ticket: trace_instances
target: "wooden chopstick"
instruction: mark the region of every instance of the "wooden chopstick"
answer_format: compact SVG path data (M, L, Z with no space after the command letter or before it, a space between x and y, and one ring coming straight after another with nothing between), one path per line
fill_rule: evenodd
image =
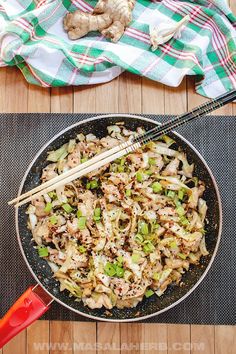
M31 196L37 192L41 191L41 190L45 189L51 185L53 185L58 182L65 179L66 178L90 166L112 154L115 153L121 149L123 144L120 145L115 147L111 149L107 150L100 154L96 155L92 158L77 166L51 179L46 182L45 182L31 190L23 194L8 202L9 206L27 197Z
M159 126L152 129L145 133L134 138L133 142L129 141L123 143L115 147L95 156L89 160L62 174L19 196L8 203L10 205L16 203L15 206L18 207L59 187L69 183L76 179L93 171L139 148L144 144L159 137L184 124L192 120L207 114L215 110L236 99L236 89L229 92L196 108L192 111L179 116Z
M52 191L59 187L67 184L73 181L74 180L79 178L113 161L139 148L141 145L140 143L136 143L131 145L124 149L118 151L111 155L110 155L102 160L100 160L77 172L63 179L36 193L22 200L14 206L18 207L34 199Z
M114 154L117 152L127 148L127 147L132 145L136 141L127 141L115 147L95 156L82 164L79 165L59 175L48 181L43 183L31 190L23 194L8 202L8 205L11 205L17 203L23 199L30 197L34 194L41 191L42 190L44 190L50 186L55 184L83 170L99 161L101 161L109 156ZM136 142L139 140L146 138L149 134L155 131L156 131L156 127L149 131L139 136ZM167 122L161 125L162 129L170 123L171 122Z

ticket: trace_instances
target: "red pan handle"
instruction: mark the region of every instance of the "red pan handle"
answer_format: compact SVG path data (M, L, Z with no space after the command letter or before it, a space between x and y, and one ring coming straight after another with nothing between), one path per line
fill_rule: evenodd
M53 300L40 285L35 285L37 286L32 286L25 291L21 296L14 304L0 321L0 348L2 348L6 343L20 332L27 327L33 322L42 316L49 308L50 304Z

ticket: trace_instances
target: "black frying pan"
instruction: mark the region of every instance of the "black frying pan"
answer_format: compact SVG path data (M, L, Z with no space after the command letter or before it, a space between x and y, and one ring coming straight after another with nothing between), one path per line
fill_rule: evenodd
M222 219L221 210L221 202L217 186L214 178L209 168L204 160L193 146L177 133L171 133L170 135L176 142L187 155L190 162L195 164L195 175L206 183L206 190L204 196L208 206L207 218L209 222L206 226L206 242L209 255L202 258L199 265L192 265L189 271L182 276L183 286L181 287L173 285L169 287L161 297L154 296L145 299L134 308L128 309L120 309L114 308L108 312L104 309L98 309L92 310L84 306L82 302L77 302L70 298L67 291L60 292L59 287L59 283L52 276L52 272L47 262L39 257L37 251L33 247L32 235L27 226L27 217L26 213L27 205L23 206L16 210L16 225L19 244L24 258L32 274L40 286L37 287L36 296L39 299L43 293L47 295L47 300L44 302L50 302L50 299L55 300L69 309L87 317L97 320L110 321L134 321L144 319L161 313L178 304L190 294L199 284L202 281L210 267L216 254L220 239ZM29 167L20 186L19 195L36 187L40 182L40 177L43 169L47 164L46 160L47 152L58 148L69 140L75 138L77 134L81 132L85 134L92 133L96 135L100 138L107 134L107 126L123 120L127 128L134 130L138 127L141 126L148 130L154 127L157 123L154 121L146 118L128 115L120 115L116 114L97 117L78 123L66 129L57 135L41 149ZM29 323L36 319L35 313L30 320ZM46 311L47 307L46 305L41 314ZM0 325L0 335L1 333L1 323ZM23 328L27 325L23 324Z

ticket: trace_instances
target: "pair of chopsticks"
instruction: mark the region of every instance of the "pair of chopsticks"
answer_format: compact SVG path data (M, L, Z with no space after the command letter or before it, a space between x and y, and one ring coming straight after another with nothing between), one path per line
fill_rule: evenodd
M235 100L236 98L236 89L235 89L195 108L191 111L176 117L171 120L144 133L136 137L131 141L125 142L115 147L95 156L89 160L52 179L27 192L8 202L9 205L15 204L15 208L21 206L37 198L71 182L121 157L140 148L143 145L160 137L161 136L166 134L172 130L193 120L194 119L199 118Z

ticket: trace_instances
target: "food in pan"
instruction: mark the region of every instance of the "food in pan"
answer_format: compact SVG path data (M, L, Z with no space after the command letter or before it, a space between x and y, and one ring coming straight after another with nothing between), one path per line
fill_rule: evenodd
M167 135L156 141L150 142L138 150L108 164L82 178L32 201L27 210L28 216L28 225L32 233L39 256L47 260L56 278L60 283L60 291L68 290L70 295L92 309L104 307L111 310L115 305L119 308L134 307L145 297L162 296L170 284L181 287L182 275L189 270L190 264L197 264L201 257L208 254L205 242L205 228L207 207L204 197L205 185L194 174L194 165L189 163L186 154L179 150L174 140ZM142 128L138 128L136 132L130 131L122 123L108 127L108 135L100 139L92 134L85 135L81 134L56 150L48 153L48 163L42 172L41 181L45 182L85 161L95 155L126 141L143 132Z

